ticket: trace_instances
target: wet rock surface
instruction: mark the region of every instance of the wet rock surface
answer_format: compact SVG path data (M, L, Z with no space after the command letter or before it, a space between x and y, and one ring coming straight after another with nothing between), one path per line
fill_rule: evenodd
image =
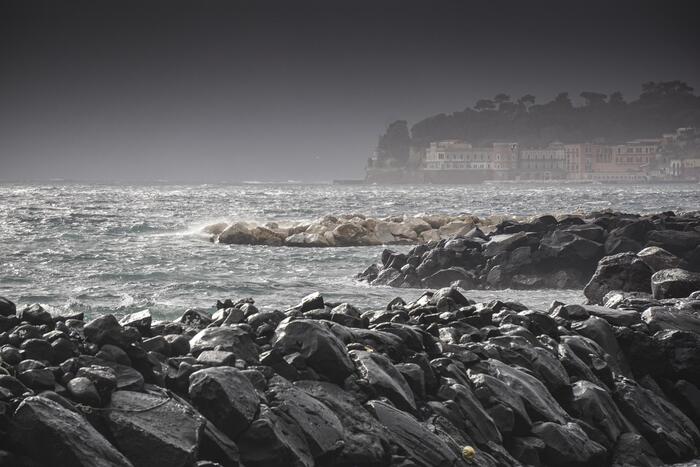
M400 298L371 310L360 310L349 304L330 303L320 294L311 294L284 310L258 309L251 299L221 301L210 312L189 310L173 322L157 321L146 311L125 316L106 315L87 321L49 313L50 323L39 304L17 310L0 298L3 316L12 322L0 335L0 433L3 437L2 460L18 466L56 465L155 466L411 466L544 466L657 465L694 460L700 455L700 294L662 298L643 292L613 290L604 295L604 305L553 303L549 310L534 310L514 301L473 302L457 286L427 292L409 304ZM522 248L531 236L526 231L508 232L489 249L496 256L505 248ZM599 241L603 227L576 225L587 241ZM399 263L411 259L394 255L386 260ZM584 244L575 247L578 255L591 250ZM553 224L550 219L539 226L544 231Z
M646 216L605 212L581 216L544 216L527 220L505 220L494 225L478 226L446 238L440 237L415 247L406 254L399 254L386 249L379 263L358 274L357 278L373 285L420 288L439 288L458 284L465 289L503 289L582 288L591 303L602 304L603 297L610 291L635 291L651 293L650 277L655 272L675 268L698 271L697 250L700 239L700 217L697 213L680 215L670 212ZM658 294L666 299L667 289L679 290L675 296L685 296L685 287L697 287L697 277L688 272L666 287L659 284Z

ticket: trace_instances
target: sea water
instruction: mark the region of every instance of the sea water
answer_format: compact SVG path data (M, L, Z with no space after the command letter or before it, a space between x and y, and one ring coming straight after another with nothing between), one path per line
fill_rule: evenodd
M319 290L327 301L352 303L362 310L379 309L398 295L409 301L418 297L422 290L373 287L357 282L353 276L378 260L384 247L312 248L225 245L213 243L201 231L202 226L219 221L291 222L312 220L327 214L360 213L369 216L379 216L430 213L489 215L527 215L584 212L607 209L637 213L700 210L700 184L633 185L565 184L489 184L469 186L341 186L326 184L98 184L55 182L51 183L0 183L0 293L21 305L31 303L84 311L88 317L107 312L121 314L148 308L157 318L175 318L188 308L212 308L217 299L254 297L259 307L283 309L294 305L305 295ZM468 296L482 302L497 298L517 300L534 309L544 309L555 299L570 303L583 301L580 290L469 291ZM408 250L409 246L391 246L398 251Z

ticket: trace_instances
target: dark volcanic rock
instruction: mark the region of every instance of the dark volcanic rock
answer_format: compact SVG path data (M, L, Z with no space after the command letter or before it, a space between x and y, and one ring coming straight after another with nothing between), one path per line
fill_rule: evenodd
M11 433L14 442L30 457L43 465L57 465L95 467L131 466L132 464L80 415L56 402L44 397L28 397L18 407L13 418L13 427ZM40 447L36 446L39 440Z
M108 429L115 445L136 466L186 467L192 465L197 459L198 448L205 422L203 418L181 403L164 395L159 395L128 391L117 391L112 396L107 418Z
M642 467L653 467L662 466L663 462L657 457L656 453L649 443L640 435L636 433L623 433L619 438L614 450L612 458L612 466L617 467L635 466Z
M444 441L413 417L381 401L373 400L367 403L368 408L387 429L391 436L390 441L404 450L417 465L425 467L442 467L453 466L458 460L457 456L453 453Z
M616 402L624 415L650 443L660 458L666 462L679 462L697 455L697 449L700 444L700 434L694 424L677 408L653 392L628 379L616 380L614 397Z
M358 350L352 350L349 354L355 365L362 379L372 388L376 395L386 397L403 410L412 411L416 411L416 406L413 392L403 376L393 365L389 359L378 353Z
M265 467L280 466L313 467L315 463L303 433L297 424L283 412L277 411L261 405L260 415L251 425L236 441L240 451L240 456L244 465L248 467Z
M0 316L12 316L16 314L16 306L13 302L6 298L0 296Z
M317 399L280 377L275 377L270 382L270 386L267 395L273 407L286 415L294 421L303 433L307 441L311 454L315 459L330 463L344 447L344 427L334 412Z
M361 465L382 465L387 462L389 439L389 434L386 428L382 425L363 408L352 395L344 391L339 387L331 383L311 381L298 381L295 385L322 402L335 413L342 424L344 447L335 461L336 465L346 466Z
M622 253L616 255L605 257L599 261L598 266L593 276L584 289L584 293L590 304L602 304L604 296L611 291L630 291L651 292L650 282L652 271L639 257L631 253Z
M100 346L106 344L110 344L122 348L128 347L128 342L122 332L122 327L113 315L109 314L97 318L84 325L84 333L87 340Z
M572 423L561 425L550 422L544 422L535 425L532 430L533 434L544 442L543 459L548 465L585 466L598 466L605 460L606 454L605 448L590 439L579 425Z
M331 331L324 324L311 320L295 320L281 323L277 328L272 343L272 347L284 355L296 353L305 360L306 364L319 374L338 384L354 371L354 367L347 354L345 347Z
M251 364L257 363L258 357L258 351L257 347L253 341L249 332L237 325L227 326L207 328L196 334L190 341L190 350L193 355L197 355L205 350L221 350L233 352L238 358L242 359Z
M210 421L229 437L234 438L247 429L257 413L260 400L254 387L248 378L240 371L231 367L216 367L197 371L190 376L189 396L194 406Z
M691 293L700 289L700 273L688 271L683 269L676 268L674 269L667 269L661 270L653 274L651 278L651 286L654 299L676 298L683 298L688 297Z

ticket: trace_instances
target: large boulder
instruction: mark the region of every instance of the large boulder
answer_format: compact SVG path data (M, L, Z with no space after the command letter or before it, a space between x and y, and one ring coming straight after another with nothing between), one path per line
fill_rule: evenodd
M403 410L412 411L416 411L416 405L413 393L409 385L401 373L396 369L388 358L378 353L359 350L352 350L349 354L355 365L362 379L373 391L376 395L386 397Z
M280 377L273 377L270 381L269 388L266 394L272 406L278 411L283 413L293 420L304 434L312 456L316 459L331 463L344 446L344 427L335 413L319 400Z
M283 355L288 355L294 353L305 360L306 364L320 375L335 383L340 383L354 371L354 366L347 354L345 347L341 341L321 322L303 319L305 320L284 320L277 328L271 344L273 349L277 350Z
M446 467L455 465L458 460L457 456L443 440L411 415L401 411L386 403L376 400L372 400L367 403L367 407L380 423L385 426L391 436L390 441L400 447L416 465L423 467Z
M665 269L677 268L681 263L681 259L660 247L651 246L643 249L636 254L655 272Z
M649 442L661 459L667 462L679 462L690 459L697 455L697 450L700 445L700 434L696 426L677 408L660 396L631 380L625 379L616 380L614 398L623 414Z
M243 464L248 467L294 466L299 467L314 467L316 464L304 434L296 422L282 411L270 408L265 405L261 405L260 414L246 431L235 440L240 450L240 457Z
M588 436L578 424L572 423L567 423L563 425L551 422L542 422L533 426L532 433L544 442L543 459L547 465L558 466L575 466L580 467L601 465L606 459L606 451L604 447L592 440Z
M12 316L16 314L16 306L13 302L6 298L0 296L0 316Z
M229 437L234 438L247 429L257 414L260 399L249 379L240 371L232 367L215 367L197 371L190 375L188 393L193 404L204 416Z
M25 398L17 408L13 417L13 424L9 434L12 440L23 452L41 465L67 465L79 467L99 467L132 466L131 462L113 446L80 414L51 399L39 396Z
M603 254L603 244L565 231L556 231L543 238L540 244L540 251L546 256L568 261L573 261L596 262Z
M525 243L527 239L527 235L524 231L511 234L501 234L492 236L484 246L483 252L484 256L491 257L495 256L502 252L511 250Z
M611 395L605 388L585 380L580 380L573 384L571 405L577 417L600 431L605 437L607 441L606 447L613 447L622 433L634 431L634 426L624 417L615 404Z
M249 227L243 223L239 222L229 225L224 231L219 234L218 239L219 243L228 244L251 244L255 243L255 239Z
M107 314L94 319L86 324L83 329L86 340L101 346L106 344L110 344L122 348L128 347L128 341L123 333L123 329L116 318L112 314Z
M696 231L682 231L667 229L665 230L657 230L649 232L647 236L648 245L653 246L659 246L668 251L679 256L683 257L692 250L700 245L700 232Z
M197 461L198 449L205 422L204 418L195 413L187 406L168 396L129 391L118 391L113 394L107 413L107 426L112 439L117 448L128 457L135 467L141 466L184 467L190 466Z
M684 298L689 296L692 292L700 290L700 272L693 272L678 268L660 270L651 276L651 284L652 294L655 299L674 298Z
M650 282L652 271L639 257L632 253L621 253L616 255L604 257L599 262L596 271L584 289L584 293L590 304L602 304L606 294L611 291L628 291L651 292Z
M570 417L554 398L541 381L532 375L521 370L510 366L497 360L488 359L488 373L492 376L504 382L512 391L520 396L527 410L530 417L534 420L550 421L561 424L566 422Z
M351 394L332 383L305 380L293 384L322 402L335 413L344 428L343 435L344 447L335 461L335 465L345 466L364 465L385 465L388 461L390 436L386 428L368 413Z
M470 387L454 382L454 380L446 379L447 383L440 387L438 395L441 399L454 401L458 408L463 418L466 431L470 438L479 445L484 446L491 442L499 444L502 443L502 436L494 420L484 408Z
M205 350L222 350L234 353L236 357L252 364L257 363L258 359L258 351L257 347L253 341L251 335L245 328L238 325L226 326L206 328L195 335L190 341L190 350L192 354L196 356Z

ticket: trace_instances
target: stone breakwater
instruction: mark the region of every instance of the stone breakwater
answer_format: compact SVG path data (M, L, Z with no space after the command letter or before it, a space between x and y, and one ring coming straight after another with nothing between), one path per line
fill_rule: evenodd
M608 306L553 303L548 311L537 311L513 301L473 302L456 288L442 288L407 304L398 297L382 308L362 312L348 303L328 303L316 292L287 310L261 311L249 300L218 302L214 314L192 309L173 321L156 321L147 310L123 316L103 315L86 323L80 313L48 311L36 304L19 309L9 300L0 298L0 455L3 465L128 466L424 466L654 466L697 458L700 438L700 292L681 298L652 298L633 292L608 293Z
M249 222L221 223L212 224L204 227L201 232L208 234L213 241L225 244L238 244L280 246L309 247L363 246L398 244L422 244L466 234L477 226L488 233L497 224L505 219L516 219L511 216L496 216L481 218L466 214L456 216L436 215L402 216L378 218L365 217L362 213L337 216L328 215L311 222L302 222L287 226L272 222L261 225Z
M587 284L605 257L625 253L637 254L641 270L646 265L652 272L666 268L677 268L700 271L700 215L696 213L677 215L671 212L645 216L630 214L605 212L591 214L585 217L571 215L557 218L547 215L526 221L506 220L497 224L488 232L476 226L467 232L461 232L448 239L443 239L416 246L406 254L387 249L382 253L381 263L370 266L357 277L374 285L413 288L438 288L454 284L466 289L495 289L510 288L531 289L554 288L580 288Z

